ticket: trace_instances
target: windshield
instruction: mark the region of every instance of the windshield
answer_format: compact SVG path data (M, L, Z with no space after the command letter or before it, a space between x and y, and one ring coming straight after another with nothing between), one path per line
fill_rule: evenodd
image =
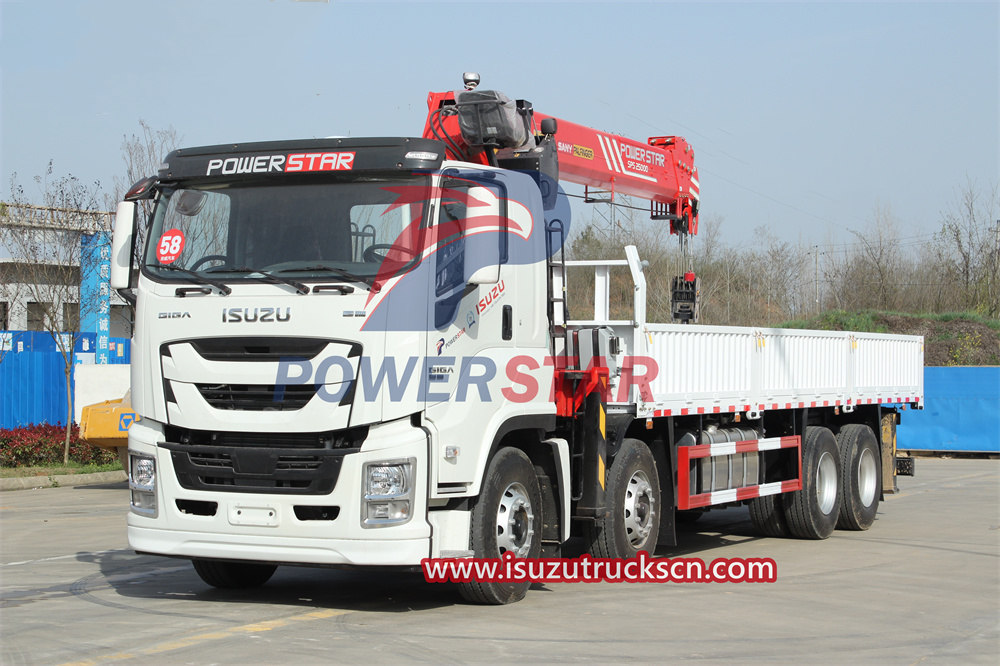
M188 281L191 273L228 281L261 278L260 271L289 275L296 280L319 280L370 279L378 273L383 259L418 256L422 221L426 214L429 180L426 176L377 180L340 180L336 182L279 184L237 182L226 184L189 185L162 193L154 215L145 256L145 268L158 279Z

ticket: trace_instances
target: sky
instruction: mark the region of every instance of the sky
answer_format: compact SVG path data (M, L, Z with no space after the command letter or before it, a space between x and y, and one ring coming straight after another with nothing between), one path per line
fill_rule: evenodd
M1000 184L1000 3L770 3L662 2L410 3L273 0L0 0L0 198L9 197L12 173L36 201L41 197L33 179L52 161L55 173L110 187L123 174L122 137L140 132L140 119L155 129L174 128L183 146L327 136L419 136L424 124L427 92L458 89L463 71L479 71L483 89L498 89L557 117L640 140L657 135L682 135L692 143L700 172L702 225L714 224L731 244L751 244L762 230L799 244L840 244L857 240L849 230L869 230L877 210L888 210L908 238L928 240L969 183L983 192Z

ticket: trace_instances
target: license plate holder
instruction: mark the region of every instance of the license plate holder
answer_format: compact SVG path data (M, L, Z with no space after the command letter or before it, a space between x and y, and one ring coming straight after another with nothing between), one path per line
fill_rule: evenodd
M231 525L251 526L274 527L279 526L278 508L273 505L254 505L230 504L228 513L229 521Z

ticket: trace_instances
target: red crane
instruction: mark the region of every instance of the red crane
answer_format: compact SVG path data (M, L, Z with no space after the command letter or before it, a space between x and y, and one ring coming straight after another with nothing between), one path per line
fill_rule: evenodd
M651 219L669 221L670 233L678 235L682 251L682 262L687 266L687 236L697 234L700 190L693 148L682 136L650 136L645 143L536 112L530 103L523 100L512 101L500 92L478 90L479 75L465 73L465 91L430 92L423 138L443 140L449 159L514 168L534 168L558 179L585 186L585 199L592 201L591 188L610 194L612 204L617 194L633 196L650 201ZM675 277L673 283L672 313L675 321L694 322L697 318L698 283L693 271L688 267L683 276Z

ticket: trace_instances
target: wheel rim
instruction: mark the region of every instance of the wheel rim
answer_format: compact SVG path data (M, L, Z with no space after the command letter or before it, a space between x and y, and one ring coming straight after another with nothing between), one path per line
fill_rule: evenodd
M516 482L509 485L502 494L496 517L497 539L497 544L500 556L509 551L519 557L526 557L530 551L534 540L534 518L533 511L527 491L521 483Z
M875 457L871 450L866 448L862 451L859 462L858 469L858 477L857 481L859 496L862 505L866 507L871 506L876 497L877 479L878 472Z
M646 542L651 531L654 511L653 489L645 473L637 470L632 476L626 486L624 506L624 522L626 534L631 545L635 549L641 548Z
M820 457L817 467L816 495L820 511L824 514L830 514L835 507L837 495L837 468L833 456L827 452L823 452Z

